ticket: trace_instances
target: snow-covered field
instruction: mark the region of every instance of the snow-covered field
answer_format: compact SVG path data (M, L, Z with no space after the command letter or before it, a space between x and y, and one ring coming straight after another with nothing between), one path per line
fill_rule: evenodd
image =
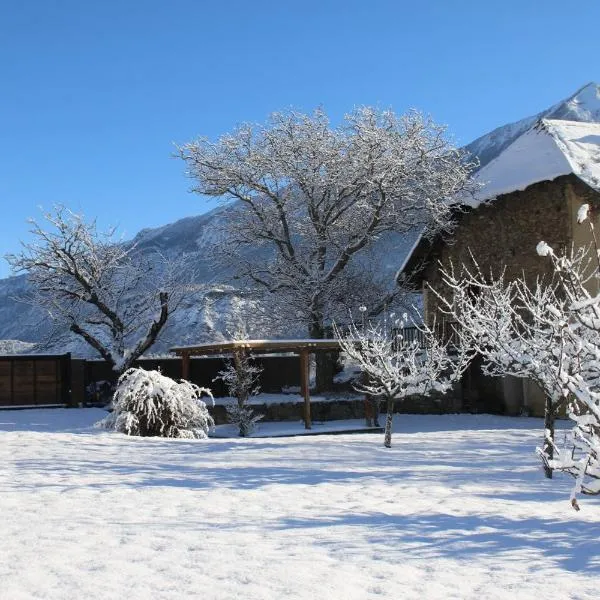
M89 428L103 413L96 409L0 412L0 532L0 598L113 599L201 598L206 599L431 599L598 598L600 586L600 500L583 498L579 514L567 502L571 481L563 476L552 482L543 479L534 452L541 430L540 420L481 416L398 416L392 450L383 449L382 436L370 434L268 439L184 441L130 438Z

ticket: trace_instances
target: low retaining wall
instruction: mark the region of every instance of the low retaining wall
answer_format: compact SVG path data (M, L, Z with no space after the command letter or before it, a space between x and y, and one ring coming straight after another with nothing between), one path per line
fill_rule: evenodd
M347 399L320 401L311 402L311 412L312 420L318 422L348 419L365 418L365 401L361 398ZM394 413L417 414L439 414L460 412L460 408L455 407L456 401L451 397L443 397L438 400L431 397L408 397L402 402L396 401ZM255 414L263 415L263 421L294 421L303 420L304 408L303 402L281 402L283 403L252 404L251 407ZM217 425L228 423L225 405L218 404L208 408ZM380 407L381 412L385 412L385 403L381 402Z

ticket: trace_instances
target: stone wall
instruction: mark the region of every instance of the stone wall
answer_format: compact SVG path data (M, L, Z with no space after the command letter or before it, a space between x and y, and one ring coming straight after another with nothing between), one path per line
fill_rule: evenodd
M462 390L458 386L455 390L445 395L417 396L411 396L402 401L396 401L394 412L406 414L443 414L460 412L462 404ZM344 398L339 400L311 401L311 417L314 422L318 422L348 419L365 419L365 404L363 398ZM257 414L264 415L263 421L303 421L304 409L303 401L291 402L260 404L252 404L251 408ZM225 406L217 404L208 408L217 425L227 423L227 416ZM385 402L381 401L380 406L381 414L385 413ZM383 425L383 417L380 421Z
M539 277L549 277L551 273L551 262L537 254L536 247L539 241L545 241L558 253L569 251L572 246L588 245L592 241L589 226L576 224L576 214L582 203L590 203L597 230L600 225L600 195L572 174L530 186L526 190L504 195L461 216L459 223L450 241L442 246L434 260L430 261L425 272L424 287L430 286L443 297L448 297L450 292L442 281L439 262L447 269L452 265L457 274L463 265L472 268L474 256L484 276L497 277L503 273L507 281L522 277L532 283ZM537 416L543 414L543 394L533 383L511 378L492 378L483 376L476 366L463 380L463 410L475 412L504 412L508 414L519 414L524 411ZM435 317L439 321L444 318L439 312L439 298L430 290L424 289L425 318L430 324Z
M508 279L519 277L524 273L528 280L534 280L538 275L549 274L550 266L548 261L537 255L535 246L543 239L558 252L565 250L571 244L571 208L573 201L569 195L589 188L572 176L565 176L551 182L542 182L531 186L524 191L507 194L487 204L483 204L462 216L450 242L443 246L437 258L446 269L453 265L456 271L463 265L473 267L473 255L485 275L498 276L504 271ZM448 291L443 284L437 261L433 261L428 265L425 275L426 283L443 296L448 297ZM426 317L429 322L437 312L438 303L435 295L428 292L426 306Z

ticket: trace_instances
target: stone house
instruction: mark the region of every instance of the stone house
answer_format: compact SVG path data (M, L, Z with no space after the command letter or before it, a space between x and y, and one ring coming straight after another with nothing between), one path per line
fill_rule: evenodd
M536 246L542 239L558 252L590 244L592 240L590 228L577 224L577 211L582 204L589 203L591 218L600 232L600 123L584 123L568 121L541 120L477 173L475 178L483 185L475 196L461 199L454 230L451 235L440 236L432 240L419 239L398 273L423 293L424 318L428 322L439 318L437 298L433 290L446 298L449 293L442 281L440 267L471 265L474 256L483 272L495 275L503 271L507 279L523 276L530 281L549 270L549 262L536 254ZM541 391L531 382L510 377L502 378L484 377L475 364L465 376L462 383L462 410L539 414L543 414L543 397ZM595 279L591 285L599 286Z

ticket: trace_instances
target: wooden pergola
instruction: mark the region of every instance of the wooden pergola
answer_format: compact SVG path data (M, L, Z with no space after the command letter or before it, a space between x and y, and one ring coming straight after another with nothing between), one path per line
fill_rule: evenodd
M231 355L234 359L237 354L251 353L255 355L262 355L282 353L292 353L300 356L300 373L301 391L304 401L304 421L306 429L311 429L311 415L309 385L309 356L313 353L338 351L341 349L338 339L291 339L287 340L246 340L178 347L171 348L171 351L182 358L182 379L189 379L190 361L191 356Z

